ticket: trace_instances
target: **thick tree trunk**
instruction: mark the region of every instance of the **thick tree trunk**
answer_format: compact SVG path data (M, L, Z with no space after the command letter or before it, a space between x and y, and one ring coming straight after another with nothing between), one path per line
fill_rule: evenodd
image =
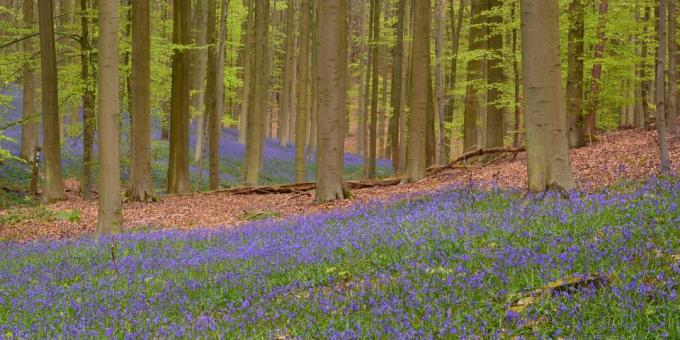
M678 61L680 58L679 50L677 40L677 21L676 0L669 0L668 5L668 33L669 37L668 41L669 59L669 70L668 115L668 127L669 133L674 134L678 132L677 122L678 108Z
M268 99L267 87L268 83L268 44L269 0L257 1L255 7L255 28L253 40L254 42L254 53L251 68L251 84L247 122L247 134L244 168L244 183L247 185L257 185L263 149L265 117Z
M484 145L484 138L483 134L487 108L484 106L485 100L482 91L486 77L485 57L478 56L468 61L467 70L467 75L468 83L465 97L464 120L464 153L480 147ZM488 0L472 1L471 12L471 17L469 39L469 51L477 53L487 48L487 42L484 38L487 34L487 30L485 25L486 21L483 14L488 8Z
M45 163L46 185L43 199L48 202L64 199L64 188L61 165L60 131L60 121L58 103L58 84L53 15L53 0L42 0L38 2L39 16L39 27L41 58L42 98L43 122L43 149L45 157Z
M192 94L191 101L191 105L193 114L196 119L196 130L195 134L196 138L194 153L194 160L198 162L203 158L204 145L205 139L206 114L204 110L205 106L205 89L206 79L207 57L206 45L207 39L207 31L209 27L207 20L207 2L212 0L198 0L194 15L195 21L194 28L196 32L195 44L198 49L193 52L192 84L191 89Z
M184 193L191 190L189 174L189 129L190 107L189 97L190 81L190 51L182 49L174 50L172 69L172 88L171 99L169 160L167 193ZM173 44L183 46L191 45L191 35L190 16L191 10L190 1L173 1Z
M500 105L502 98L502 92L501 88L505 82L506 78L503 67L503 38L502 31L503 19L499 11L502 9L503 0L488 0L491 13L487 18L488 28L488 48L491 55L488 59L486 72L488 77L486 108L487 106L486 133L485 148L492 148L502 147L504 143L504 110Z
M399 139L402 116L402 99L401 95L402 91L402 72L404 41L404 23L406 0L399 0L399 5L397 14L396 33L396 44L393 50L393 56L392 79L391 86L390 97L392 113L390 119L389 147L391 148L392 164L392 174L396 176L399 172L401 157L400 159L399 144L403 142Z
M593 140L594 134L596 127L596 116L599 105L599 97L601 89L602 63L601 59L603 58L606 39L606 31L605 31L607 22L608 0L601 0L599 7L599 15L597 31L597 44L594 48L594 54L593 58L596 62L593 66L591 83L589 97L588 113L585 119L586 124L585 129L586 138L591 141Z
M343 159L342 154L343 124L346 102L344 70L342 68L346 62L346 46L342 40L346 40L347 29L346 17L347 7L346 0L338 1L319 1L318 6L318 21L324 23L317 26L318 33L316 42L317 46L317 65L323 68L318 71L319 112L322 116L318 120L317 181L315 202L322 203L345 198L347 193L343 179Z
M522 43L526 128L527 133L526 140L529 191L539 192L552 188L571 190L575 185L571 170L566 133L566 116L561 85L559 13L558 0L521 0Z
M130 88L131 88L131 134L132 141L130 175L128 198L133 201L150 201L155 199L151 175L151 148L150 141L151 137L150 70L150 5L148 1L132 1L132 39Z
M409 120L409 133L405 175L403 179L405 183L416 182L424 177L427 166L427 156L426 151L428 102L432 102L429 82L430 66L430 50L429 46L430 36L430 0L414 0L414 25L411 70L411 112Z
M120 191L121 187L120 174L120 123L119 100L119 74L118 35L119 31L118 20L118 1L98 1L99 17L98 21L99 31L98 58L98 119L100 123L99 136L99 201L97 234L107 234L120 232L122 224L121 215L122 208Z
M368 170L367 177L372 180L376 175L377 138L378 103L379 85L379 68L380 64L379 53L379 48L378 44L380 40L381 4L381 0L372 0L371 4L372 8L372 24L373 32L371 42L372 58L371 62L372 66L371 103L370 125L369 130L370 134L369 141L369 149Z
M90 65L92 62L90 57L91 53L91 49L89 39L89 19L87 14L88 4L88 0L80 0L81 30L80 44L81 54L81 80L84 85L82 94L83 108L83 140L82 163L82 171L80 185L80 191L85 199L90 199L93 187L92 170L92 166L94 155L94 136L96 124L95 111L95 93L90 72Z
M585 31L584 4L583 0L572 0L569 6L568 60L567 89L566 95L567 99L566 113L567 132L569 147L576 148L584 146L586 143L584 132L583 104L584 92L583 82L584 72L584 37Z
M295 178L296 182L302 182L306 181L305 151L307 130L307 121L310 110L309 93L309 61L310 49L309 45L310 41L310 5L309 0L301 0L300 31L300 38L299 61L297 85L297 108L295 131Z
M35 101L34 71L30 62L25 62L22 77L23 97L22 118L29 119L22 124L21 147L21 157L27 161L32 162L35 154L35 148L38 144L39 132L38 118L33 116L36 116ZM23 15L23 23L26 29L33 29L34 19L34 0L24 0L22 5ZM32 39L28 39L23 42L23 51L27 57L32 55L34 50Z
M667 11L667 0L660 0L658 7L659 12L658 21L658 47L656 63L656 125L658 136L658 140L660 155L660 170L665 173L671 170L666 132L665 118L666 114L665 91L666 87L665 72L665 66L667 42L667 29L666 25Z

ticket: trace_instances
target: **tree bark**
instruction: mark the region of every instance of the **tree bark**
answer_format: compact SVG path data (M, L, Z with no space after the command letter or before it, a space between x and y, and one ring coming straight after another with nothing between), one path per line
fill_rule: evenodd
M269 0L256 1L255 11L254 52L251 69L251 86L248 111L247 126L247 134L244 168L244 183L247 185L257 185L263 149L265 116L267 107L268 95L267 91L268 79L268 52Z
M390 92L391 96L390 100L392 112L390 119L390 135L389 135L392 160L392 174L396 176L399 171L401 158L400 160L399 144L404 141L399 140L400 130L400 122L402 119L402 113L401 109L402 105L401 89L403 85L401 82L402 75L404 31L404 23L406 0L399 0L399 5L397 14L396 33L396 44L393 50L393 60L391 88Z
M247 0L247 4L248 14L246 20L245 51L243 67L243 83L241 101L241 106L239 116L239 123L238 127L239 133L238 142L245 145L247 137L247 127L248 113L250 102L251 78L252 73L251 71L253 60L253 38L255 26L255 19L254 14L255 0Z
M279 142L281 146L287 146L290 142L289 138L290 134L289 119L290 112L294 109L292 105L292 98L294 95L294 77L295 35L294 27L295 25L295 15L296 11L295 4L295 0L287 0L286 21L286 34L285 51L283 71L283 84L281 96L280 108L279 125L277 130Z
M603 58L606 39L606 31L605 31L607 22L608 0L601 0L599 7L599 15L597 31L597 44L594 48L594 54L593 58L596 62L593 66L590 92L589 97L588 113L585 119L586 126L585 133L588 140L592 141L596 127L596 117L599 106L599 97L601 89L601 85L600 83L602 72L602 63L601 59Z
M428 105L431 100L431 93L429 89L430 59L430 50L429 46L430 38L430 0L414 0L414 24L411 69L411 111L409 121L409 132L405 175L402 182L409 183L418 181L424 177L427 166L426 144Z
M194 13L195 17L195 24L193 25L196 32L195 44L197 49L193 53L193 60L191 93L191 105L193 114L196 119L196 134L194 154L194 161L199 162L203 158L206 124L205 101L206 71L207 67L207 52L206 48L207 36L207 31L210 27L207 21L208 10L207 1L213 0L196 0L197 6Z
M568 46L568 61L567 88L566 93L567 99L567 134L570 147L574 148L583 147L586 143L584 132L583 104L584 90L583 84L584 70L584 53L585 13L583 0L572 0L569 5L569 21Z
M39 16L39 27L41 58L42 95L44 154L45 158L46 185L43 200L50 202L64 199L64 188L61 165L60 128L57 68L55 43L52 0L42 0L38 2Z
M517 28L512 28L512 40L513 62L514 87L513 91L514 93L514 100L513 104L514 116L513 145L516 149L520 145L521 129L521 110L520 87L520 78L517 45L518 41L517 36ZM514 23L516 16L515 12L517 4L513 3L511 11L511 18Z
M365 151L366 137L365 139L366 123L365 119L366 113L366 99L367 89L369 67L368 58L364 56L367 54L366 34L367 26L365 9L366 5L366 0L360 0L359 2L361 7L359 11L360 21L359 53L360 63L359 89L358 102L356 134L357 138L357 148L356 153L364 157ZM369 23L371 18L369 15Z
M376 175L377 138L378 103L379 85L379 68L380 64L379 55L380 27L381 9L381 4L380 0L372 0L371 4L372 8L372 24L373 32L371 42L372 58L371 62L372 66L371 105L370 123L369 132L369 151L368 172L367 177L372 180Z
M99 17L98 21L99 31L98 59L98 118L101 128L99 132L99 206L98 213L97 234L120 233L122 224L121 215L122 206L120 191L121 187L120 174L120 124L119 101L119 74L118 35L119 31L118 20L118 1L98 1Z
M81 80L83 84L83 91L82 95L83 107L83 140L82 163L82 170L80 186L80 191L85 199L90 199L93 187L92 170L92 166L94 155L94 135L96 126L95 107L95 96L94 86L90 72L91 56L91 48L89 38L89 19L87 14L88 4L88 0L80 0L81 30L80 44L81 54Z
M480 56L476 56L468 61L467 70L467 76L468 84L466 89L464 115L464 153L480 147L484 145L483 127L486 114L485 100L481 92L484 84L479 84L484 82L486 78L485 72L486 70L484 57ZM485 38L487 32L483 12L488 9L488 0L472 1L471 12L471 17L469 37L469 51L478 54L488 47Z
M648 32L648 26L651 21L651 8L647 5L645 8L643 35L641 51L641 58L642 62L640 68L641 90L642 119L641 123L647 130L651 129L651 116L650 112L649 101L651 86L651 80L648 79L647 72L648 44L648 40L647 36Z
M506 80L506 78L503 67L503 38L502 31L503 19L500 13L501 8L503 4L503 0L488 0L491 13L487 18L487 25L488 47L490 54L486 65L488 81L486 99L487 114L486 125L486 135L485 142L486 148L493 148L502 147L504 143L504 110L500 104L502 100L502 87Z
M128 198L133 201L150 201L155 200L151 175L151 145L150 140L151 136L150 71L150 49L151 45L150 26L150 5L148 1L132 1L132 30L131 73L130 85L131 91L131 134L132 141L130 175Z
M317 26L318 33L316 42L317 46L317 65L323 68L318 71L318 103L320 116L318 120L317 181L315 202L322 203L345 198L347 192L343 179L343 163L342 148L344 131L343 124L346 102L344 70L342 68L346 62L346 49L345 43L347 32L346 24L347 0L338 1L319 1L318 6L318 22L324 23Z
M566 133L566 116L561 85L559 11L558 0L521 0L521 6L523 70L523 78L525 95L526 141L529 191L538 192L553 188L571 190L575 185L571 170Z
M460 43L460 39L465 7L465 0L461 0L458 9L458 14L455 16L453 0L451 0L451 10L452 16L451 20L452 30L452 48L451 69L449 79L449 89L452 93L449 97L445 107L445 118L447 122L453 123L456 103L456 97L455 93L457 86L457 78L458 58ZM457 139L455 134L452 132L450 137L448 150L449 158L453 158L455 149L454 146Z
M434 18L435 22L435 104L438 120L438 147L437 164L443 164L447 161L446 144L445 113L444 115L445 105L444 57L445 42L444 38L445 30L445 21L444 16L446 13L446 0L435 0Z
M310 49L309 45L310 37L310 5L309 0L301 0L300 31L300 39L298 75L297 84L297 105L295 141L295 176L296 182L304 182L306 178L305 152L307 129L307 122L310 109L309 96L309 61Z
M677 39L677 21L676 0L669 0L668 5L668 32L669 70L668 115L668 132L675 135L678 131L677 123L678 105L678 61L680 57Z
M29 162L33 162L36 147L38 143L39 133L38 118L28 118L35 116L35 92L34 79L35 75L31 62L26 62L23 66L22 84L23 90L23 98L22 115L23 119L28 119L22 125L21 146L21 157ZM23 23L26 29L33 29L34 19L34 0L24 0L22 5L23 17ZM26 39L23 43L23 50L27 58L33 55L34 48L32 39Z
M191 190L189 175L189 129L190 107L189 95L190 83L190 51L183 49L174 50L172 69L172 79L170 125L170 131L168 179L168 193L185 193ZM190 16L191 10L190 1L173 1L173 45L187 46L191 44L191 35Z
M665 72L665 66L667 42L667 29L666 25L667 11L667 0L660 0L658 7L659 12L658 21L658 48L656 62L656 126L657 130L660 155L660 168L663 173L667 173L671 170L666 132L665 118L666 114L665 91L666 87Z

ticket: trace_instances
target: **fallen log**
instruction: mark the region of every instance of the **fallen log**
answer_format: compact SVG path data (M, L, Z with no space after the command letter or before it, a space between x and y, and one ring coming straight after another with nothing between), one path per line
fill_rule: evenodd
M435 175L443 170L451 168L455 168L458 163L462 162L471 158L489 154L502 153L511 153L515 154L520 153L527 150L523 147L519 147L517 148L491 148L487 149L481 148L465 153L451 161L448 164L439 166L433 166L427 169L428 175Z

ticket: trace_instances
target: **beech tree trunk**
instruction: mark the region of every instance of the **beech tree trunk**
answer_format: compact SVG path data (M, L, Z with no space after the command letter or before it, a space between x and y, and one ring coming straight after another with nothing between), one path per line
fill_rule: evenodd
M53 11L53 0L38 0L41 61L43 128L43 149L45 157L45 166L46 184L43 197L45 201L50 202L64 199L64 188L61 164L60 131L60 119L59 112L57 67L54 30Z
M379 51L380 32L381 4L380 0L372 0L371 4L372 8L372 19L371 17L373 32L371 42L372 58L371 62L372 66L371 105L370 123L369 132L369 156L367 177L371 179L375 178L376 174L377 139L378 102L379 78L379 68L380 64Z
M400 128L402 117L402 99L401 94L403 85L401 82L402 75L404 31L404 23L406 0L399 0L399 6L397 12L396 35L396 44L393 50L393 57L392 78L390 94L391 109L389 142L391 150L392 162L392 174L396 176L399 172L401 157L400 159L399 144L404 141L400 141Z
M641 51L641 58L642 62L640 68L641 90L642 120L641 124L648 130L651 129L651 116L650 112L649 101L651 86L651 80L648 79L647 72L648 44L647 40L648 28L648 23L650 23L651 17L651 8L647 5L645 8L643 35Z
M26 62L23 66L22 84L23 90L23 98L22 115L23 119L30 119L23 123L22 127L21 144L21 157L30 162L34 161L35 148L38 144L39 132L38 118L32 116L36 115L35 104L35 90L34 81L35 73L30 62ZM34 0L24 0L22 6L24 28L33 30L34 21ZM34 49L32 39L28 39L23 42L23 50L26 56L32 56Z
M347 193L343 179L343 139L344 133L343 125L346 101L346 79L343 67L346 66L346 57L347 13L347 0L338 1L319 1L318 6L318 22L324 23L317 26L318 33L317 46L317 65L321 68L318 73L318 102L320 118L317 120L318 128L316 203L322 203L345 198Z
M150 71L150 5L148 1L132 1L132 30L131 73L130 85L131 91L131 131L130 135L132 140L130 175L128 198L133 201L150 201L155 199L151 175L151 147L150 140L151 136Z
M246 139L246 146L244 166L244 185L257 185L262 156L265 129L264 128L268 97L267 89L268 81L268 37L269 15L269 0L256 1L255 8L255 29L253 38L254 44L253 48L254 52L251 68L251 85L248 111Z
M240 112L239 115L239 123L238 127L239 133L238 142L245 145L247 136L247 124L250 101L251 79L252 72L251 71L253 60L253 47L252 49L255 24L254 9L256 0L246 0L247 4L248 14L245 22L246 32L244 50L245 48L243 67L243 81Z
M80 185L80 191L85 199L90 199L93 187L92 172L92 166L94 155L94 135L96 126L95 107L95 96L94 86L90 72L91 56L91 48L89 38L89 19L87 15L88 4L88 0L80 0L81 30L80 44L81 60L81 80L84 86L82 95L83 107L83 140L82 163L82 171Z
M120 174L120 123L119 100L119 72L118 35L119 31L118 20L118 1L99 1L98 2L99 15L98 24L99 28L98 61L98 118L101 128L99 132L99 206L98 213L97 234L120 233L122 224L121 215L122 206L120 191L121 187Z
M488 80L486 99L486 107L487 112L486 127L485 148L493 148L502 147L504 143L504 110L500 105L502 98L502 92L501 88L505 82L506 78L503 67L503 37L502 32L503 18L499 12L503 4L503 0L489 0L489 10L493 12L487 17L488 29L488 48L491 55L488 59L486 72Z
M307 131L307 122L310 110L309 93L309 61L310 49L309 45L310 37L310 5L309 0L301 0L300 31L300 37L299 60L297 84L297 108L295 132L295 178L296 182L306 182L305 150Z
M602 72L602 63L601 59L603 58L606 38L606 33L605 31L607 22L608 0L601 0L599 7L599 15L597 31L597 44L594 48L594 54L593 59L597 61L593 66L590 92L589 95L589 102L588 113L585 120L586 124L586 129L585 133L588 140L592 141L596 127L596 117L599 106L599 98L601 87L600 83Z
M465 0L460 0L457 16L455 15L453 0L451 0L451 7L452 43L451 69L449 79L449 91L455 93L457 86L457 76L458 58L461 32L465 9ZM456 98L455 94L450 94L445 107L445 118L447 122L453 123L456 103ZM455 147L454 146L457 140L456 134L452 132L450 136L448 151L449 158L453 158L454 156Z
M584 70L584 40L585 28L584 5L583 0L572 0L569 5L569 21L568 46L567 93L566 91L567 101L566 111L567 119L567 133L569 146L573 148L583 147L586 144L584 132L583 104L584 90L583 84Z
M445 117L444 111L445 101L444 58L445 40L444 41L445 28L446 0L435 0L434 16L435 24L434 23L435 31L435 107L438 119L438 145L437 164L443 164L447 163Z
M290 112L295 109L292 105L292 99L294 96L294 92L295 34L294 28L295 24L295 15L296 11L295 4L295 0L287 0L286 21L286 30L285 51L283 71L283 85L281 93L280 109L278 132L279 145L286 146L290 143L289 139L290 135L289 119Z
M486 115L486 107L483 105L486 101L483 96L482 91L486 77L486 70L484 57L478 56L468 61L467 70L467 76L468 84L466 89L464 115L464 153L480 147L484 146L484 138L483 134ZM471 16L469 38L469 51L477 53L487 48L487 42L485 38L487 31L485 25L486 21L483 14L488 8L488 0L481 0L477 1L473 1L471 7Z
M174 51L172 67L172 79L170 125L170 135L169 152L170 156L168 170L168 193L185 193L191 190L189 174L189 149L190 89L190 51L183 49L178 49ZM191 44L191 28L190 23L191 1L173 1L173 45L187 46Z
M525 99L526 141L529 191L538 192L553 188L570 190L576 187L571 170L566 132L566 116L561 85L559 11L558 0L521 0L521 35L523 59L523 78Z
M207 21L208 10L207 1L213 0L198 0L194 15L195 20L194 28L196 32L195 44L198 50L193 51L193 58L191 94L191 103L192 111L196 121L194 160L198 162L203 158L205 135L206 118L205 107L205 95L207 60L206 41L207 43L207 31L210 27Z
M430 10L431 6L429 0L414 0L414 24L411 69L411 111L409 121L409 132L405 174L402 182L409 183L418 181L424 177L427 164L426 144L428 105L431 100L430 87L428 83L430 71Z
M668 79L669 83L668 100L668 127L669 133L674 134L678 132L677 122L678 106L678 60L680 56L678 53L677 32L677 21L676 0L668 0L668 29L669 71L669 75Z
M658 48L656 62L656 125L658 136L658 140L660 155L660 168L663 173L667 173L671 170L666 132L666 125L665 121L666 111L665 95L666 93L665 66L667 42L667 29L666 25L667 11L667 0L660 0L658 7L659 14L658 19Z

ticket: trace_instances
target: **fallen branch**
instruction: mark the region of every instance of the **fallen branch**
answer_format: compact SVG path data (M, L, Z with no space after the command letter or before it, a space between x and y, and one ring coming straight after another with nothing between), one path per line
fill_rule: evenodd
M527 150L523 147L517 148L491 148L487 149L481 148L468 152L458 157L445 165L439 166L433 166L427 169L428 174L436 174L446 169L451 168L455 168L458 163L462 162L471 158L480 156L488 154L503 153L511 153L515 154L520 153Z

